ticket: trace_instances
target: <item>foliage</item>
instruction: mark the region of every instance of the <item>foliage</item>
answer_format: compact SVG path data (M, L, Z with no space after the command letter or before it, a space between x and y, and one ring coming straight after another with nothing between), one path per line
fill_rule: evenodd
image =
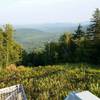
M80 23L76 31L74 32L77 34L74 34L74 39L79 39L84 36L84 32L85 33L82 29L82 27Z
M23 84L23 85L25 89L26 95L27 93L28 100L63 100L68 94L69 93L73 91L80 91L87 90L91 91L91 92L99 97L100 97L100 77L100 69L96 69L96 66L92 67L90 66L92 65L80 64L67 64L63 65L49 66L40 67L42 66L31 68L26 68L22 66L20 66L16 68L15 65L13 65L9 66L5 69L0 70L0 88L1 88L14 85L17 84Z
M0 67L4 67L9 65L10 64L19 62L21 60L21 56L22 50L20 45L16 43L13 39L13 33L14 31L12 26L8 24L7 24L1 28L0 31Z
M67 32L62 35L57 42L50 42L45 44L44 46L44 50L43 50L40 52L34 51L28 54L27 53L24 55L28 55L22 60L27 63L24 63L22 62L23 65L33 65L37 66L42 65L50 65L62 63L71 62L83 62L87 63L100 64L100 52L99 54L100 48L100 12L97 8L93 15L93 18L91 20L92 24L91 22L88 28L87 27L87 32L85 32L80 24L79 25L75 32L76 33L67 33Z
M87 30L87 32L84 31L82 26L79 23L79 25L75 31L75 33L70 33L66 32L62 35L59 37L58 41L54 42L48 41L50 42L45 43L44 48L42 50L38 48L38 49L28 53L26 51L22 50L20 45L16 43L13 39L13 36L14 30L11 25L5 25L4 27L0 28L0 66L4 67L14 63L18 65L31 66L37 66L42 65L42 66L46 65L50 65L62 63L71 62L83 62L87 63L100 64L100 52L99 54L100 48L100 10L98 9L96 9L95 13L94 11L93 17L91 20L92 23L90 23L89 27Z
M97 8L94 13L93 16L92 20L91 18L91 23L88 29L89 30L87 30L89 35L92 35L96 38L100 38L100 10Z

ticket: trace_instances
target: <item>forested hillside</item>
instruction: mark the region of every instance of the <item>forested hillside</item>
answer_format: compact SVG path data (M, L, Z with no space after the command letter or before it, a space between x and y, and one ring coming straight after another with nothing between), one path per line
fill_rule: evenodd
M27 66L30 65L30 66L35 65L35 66L42 65L46 65L50 64L51 65L56 64L69 62L72 63L77 63L81 62L88 63L96 64L100 64L100 52L99 54L100 46L100 10L98 9L97 8L93 15L92 20L90 20L90 25L88 25L86 30L85 31L83 27L80 23L77 28L74 32L74 33L69 32L65 33L59 37L58 41L54 42L55 41L51 42L49 41L44 45L44 49L40 51L41 50L33 50L33 52L29 53L26 52L24 55L22 64L27 65Z
M63 33L57 34L59 33L52 33L39 30L31 28L17 28L14 34L14 38L16 41L16 42L20 43L27 52L29 52L36 48L38 49L39 48L43 48L45 43L49 41L51 42L52 41L57 41L58 37ZM24 34L24 39L23 37Z
M60 36L64 34L64 32L70 32L74 33L75 29L77 29L78 24L70 23L57 23L49 24L48 22L48 24L28 25L24 25L20 26L20 25L15 26L15 31L14 38L16 41L17 42L21 44L22 44L23 48L27 51L29 52L36 48L43 48L45 43L49 41L49 42L53 41L53 42L57 41ZM83 28L86 32L86 29L89 24L89 22L80 23L83 25ZM24 34L24 39L23 37Z
M58 36L60 35L55 34L54 37L52 33L48 33L35 29L19 29L15 30L11 25L6 25L2 27L1 26L0 33L0 53L1 57L0 64L1 67L5 67L10 64L12 64L14 63L18 65L33 66L46 65L50 65L64 63L68 62L73 63L79 63L79 62L96 64L100 64L100 56L99 52L100 48L100 10L98 9L96 9L91 20L90 21L90 25L87 26L87 29L84 29L84 28L80 23L77 28L73 33L69 32L68 32L63 33L59 38ZM27 52L24 46L27 45L28 45L32 50L30 51L32 52ZM40 46L40 48L34 49L31 48L33 48L36 44L37 48L39 44ZM19 43L16 39L16 33L18 38L20 42ZM44 48L40 49L42 47L42 44L44 44ZM26 44L22 46L21 43ZM34 45L33 41L37 43ZM30 33L26 33L29 32L30 30ZM58 26L60 27L59 24ZM27 40L28 42L25 41ZM15 36L15 40L14 38ZM22 38L23 36L23 40ZM30 44L31 42L31 46Z
M27 95L28 100L64 100L64 99L68 94L69 93L73 91L79 92L81 91L88 90L97 96L100 97L100 10L97 8L94 12L89 24L86 28L81 24L78 25L73 32L56 33L52 33L46 32L42 30L25 28L26 29L17 29L17 30L12 27L12 25L7 24L1 27L0 30L0 88L5 88L3 87L11 86L17 84L21 84L24 86L26 95ZM33 47L37 47L37 49L33 49ZM30 52L26 52L28 51L30 47ZM42 46L43 45L43 49L40 49ZM35 46L33 42L37 42L35 44ZM29 46L27 50L26 49L27 46Z

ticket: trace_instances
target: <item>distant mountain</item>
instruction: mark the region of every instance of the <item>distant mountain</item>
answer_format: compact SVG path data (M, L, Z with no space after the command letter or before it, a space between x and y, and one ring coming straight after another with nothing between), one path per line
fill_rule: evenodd
M33 33L31 32L35 33L36 32L41 33L42 31L32 28L16 28L15 32L16 31L18 33Z
M54 23L40 24L36 24L22 25L15 25L15 28L30 28L34 29L32 28L39 30L47 32L57 32L55 33L59 32L63 32L68 31L66 32L70 31L68 32L73 32L76 27L80 24L84 26L86 26L90 24L90 22L88 21L84 21L86 22L74 23Z
M19 43L22 44L23 48L27 50L28 51L33 49L34 48L42 48L46 42L51 41L57 41L59 37L63 34L65 33L63 32L71 32L73 33L77 28L78 24L68 23L53 23L51 24L43 24L33 25L29 25L15 26L15 30L16 30L14 35L14 39ZM83 25L83 29L86 30L87 25L90 23L87 22L83 22L85 23L80 23Z
M54 33L58 33L69 32L73 32L74 30L77 26L76 24L72 24L60 23L56 23L54 24L45 24L39 27L39 29L43 30L44 31Z
M27 28L19 28L21 29L17 28L14 34L14 38L16 41L17 42L21 44L22 44L23 48L27 50L28 51L33 49L34 48L42 48L46 42L51 41L56 41L59 36L57 35L59 34L54 33L44 32L37 29Z
M67 31L74 31L73 27L74 29L77 25L78 24L68 23L49 23L47 24L40 24L26 25L22 25L18 26L18 25L14 27L20 28L24 28L22 27L26 28L30 28L34 29L32 28L39 30L47 32L55 33L54 32L58 33L61 32L61 33Z

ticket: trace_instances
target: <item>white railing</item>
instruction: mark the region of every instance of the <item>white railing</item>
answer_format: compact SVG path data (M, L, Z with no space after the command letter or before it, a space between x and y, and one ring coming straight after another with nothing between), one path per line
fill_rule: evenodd
M16 85L9 87L1 89L0 90L0 100L27 100L24 90L23 86L19 84L17 85Z

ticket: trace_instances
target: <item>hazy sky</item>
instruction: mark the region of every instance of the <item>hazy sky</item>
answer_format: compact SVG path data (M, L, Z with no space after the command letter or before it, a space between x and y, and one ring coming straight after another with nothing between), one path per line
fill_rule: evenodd
M43 23L47 23L64 22L72 22L72 23L88 21L92 14L95 9L96 8L100 8L100 0L0 0L0 23L3 24L7 23L16 24L26 24Z

